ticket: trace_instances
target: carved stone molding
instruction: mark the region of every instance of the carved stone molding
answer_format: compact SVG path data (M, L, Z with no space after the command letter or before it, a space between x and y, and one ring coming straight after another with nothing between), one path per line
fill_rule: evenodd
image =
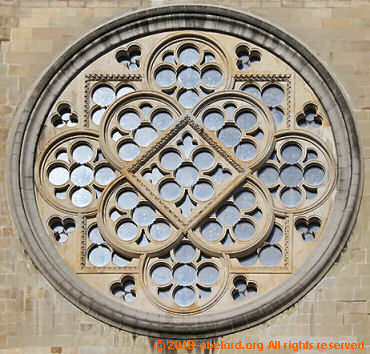
M337 82L311 51L285 32L259 18L238 11L205 5L172 5L135 12L102 25L67 49L38 81L19 109L7 145L7 170L8 196L13 218L25 248L39 270L62 295L82 310L109 324L135 333L161 337L182 338L199 338L220 336L257 325L283 311L300 299L318 283L337 259L348 239L357 215L363 187L361 152L350 105ZM179 166L194 168L196 152L208 152L214 159L209 168L199 164L194 184L183 182L177 196L167 203L160 189L166 181L181 184L175 179ZM60 242L50 235L47 223L53 216L64 220L71 213L75 219L76 231L66 242ZM194 198L197 180L213 186L214 196L207 196L209 202ZM173 170L162 165L161 158L167 148L183 157ZM189 217L169 209L182 206L187 196L200 210ZM183 153L177 140L184 128L190 135L191 152ZM133 128L121 123L122 114L133 112L141 118ZM153 116L165 112L172 116L168 126L154 125ZM156 167L161 175L158 186L142 177ZM207 113L216 113L222 117L220 127L207 123ZM203 55L195 60L187 57L180 59L181 51L187 48ZM159 279L152 275L156 266L162 264L169 279ZM134 193L132 206L118 201L123 192ZM192 279L180 279L175 271L184 264ZM206 224L216 227L223 221L221 230L207 239ZM152 58L164 62L153 66L154 75L143 75ZM136 135L140 128L151 130L152 140L147 144L147 134L140 140ZM94 263L90 255L100 248L104 265ZM214 281L209 284L200 271L208 265ZM121 95L116 95L121 83L136 86ZM166 238L152 227L161 223L168 232ZM126 144L135 150L128 158L120 149ZM187 247L194 254L181 260L181 248ZM127 222L137 222L135 231L127 236ZM148 117L144 117L143 102L153 105ZM83 125L75 127L76 112L84 116ZM95 108L100 110L99 122L90 123ZM74 151L82 146L87 151L88 159ZM320 128L302 121L312 122L320 114ZM239 240L237 225L243 229L243 235L252 235ZM94 91L105 86L106 91L94 98ZM221 177L219 186L211 177L217 172ZM254 92L243 91L245 85L255 85ZM110 63L106 74L102 70L105 59ZM164 76L157 78L158 70L168 69ZM65 104L76 100L77 108ZM223 190L222 198L217 199L219 189ZM249 197L240 200L240 192ZM280 256L277 263L271 253ZM44 124L53 120L57 124Z

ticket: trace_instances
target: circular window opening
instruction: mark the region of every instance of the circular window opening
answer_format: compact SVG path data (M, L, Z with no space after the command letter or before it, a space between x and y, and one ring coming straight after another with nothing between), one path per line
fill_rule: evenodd
M79 41L62 55L42 78L20 113L15 131L10 172L12 211L26 249L39 269L60 292L79 308L112 325L138 333L163 337L211 337L253 326L279 313L298 300L318 282L338 256L350 233L360 200L362 182L358 143L350 108L335 81L313 55L294 39L277 28L246 14L214 7L189 5L157 8L125 16L101 27ZM275 63L273 73L268 74L271 62ZM128 23L138 30L127 31Z

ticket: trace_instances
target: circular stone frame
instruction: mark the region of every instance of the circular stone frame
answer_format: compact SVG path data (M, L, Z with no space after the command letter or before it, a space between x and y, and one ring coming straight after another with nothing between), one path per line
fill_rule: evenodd
M175 5L149 9L131 13L102 25L85 36L60 55L44 73L18 111L12 132L7 145L8 166L7 171L8 197L13 218L26 250L39 270L64 297L85 312L109 324L128 331L156 337L179 338L200 338L220 336L256 325L278 314L296 302L318 283L341 253L355 222L361 198L363 182L361 152L351 109L344 94L336 81L320 61L313 56L310 51L293 37L262 19L240 12L226 8L198 5ZM76 74L98 57L122 44L147 35L172 30L203 30L233 35L262 47L271 52L290 65L307 82L323 105L335 132L335 143L338 155L338 188L332 213L329 218L325 232L320 240L315 253L281 285L251 301L242 314L239 310L229 310L225 313L209 314L205 313L195 316L154 315L119 304L112 298L102 295L78 278L61 258L48 236L37 211L34 174L34 163L37 140L45 118L57 97Z

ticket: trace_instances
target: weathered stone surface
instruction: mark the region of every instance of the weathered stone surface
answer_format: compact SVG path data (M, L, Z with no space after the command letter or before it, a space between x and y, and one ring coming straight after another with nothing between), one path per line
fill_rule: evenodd
M300 1L266 0L258 1L218 0L210 3L247 11L271 21L292 33L308 45L326 64L339 80L348 94L356 117L364 153L365 177L364 195L356 226L339 263L334 266L319 285L292 308L264 324L246 331L218 339L225 341L266 341L266 337L276 340L287 340L336 341L341 338L370 342L370 325L369 321L370 305L370 223L368 215L370 204L369 192L370 180L369 156L370 152L370 81L369 50L370 30L369 26L370 4L366 1ZM153 340L148 338L117 330L96 320L77 309L55 291L37 270L25 252L10 218L6 195L6 185L4 179L5 151L2 147L0 154L0 346L0 353L69 353L73 354L92 353L100 354L130 352L147 353L152 351ZM0 39L1 43L0 64L0 138L5 141L20 100L24 98L36 79L60 51L94 27L125 12L145 7L177 3L174 1L137 0L127 1L95 1L73 0L64 1L30 0L1 0L0 4L1 24Z

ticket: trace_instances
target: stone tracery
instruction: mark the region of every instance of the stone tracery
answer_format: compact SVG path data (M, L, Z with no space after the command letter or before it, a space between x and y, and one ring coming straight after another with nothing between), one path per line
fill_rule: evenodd
M240 300L259 293L262 286L250 274L247 279L231 266L229 274L237 274L233 281L219 266L227 267L229 257L237 259L239 266L253 267L254 271L270 272L291 271L291 265L286 262L294 256L289 240L292 236L292 229L275 225L277 216L285 218L304 210L312 212L312 206L330 196L335 176L329 172L334 159L321 141L299 132L303 119L312 122L310 106L306 104L297 119L297 133L289 115L291 109L290 74L230 76L229 65L233 66L233 55L222 50L216 39L208 40L201 35L177 34L163 40L148 53L137 44L117 52L116 59L131 71L145 67L147 76L142 78L148 89L135 88L129 83L109 82L110 75L96 74L97 81L87 93L93 106L88 118L98 129L87 130L92 137L64 129L64 135L49 144L48 153L38 163L40 195L56 207L95 218L94 233L100 237L86 237L84 269L96 271L126 266L138 257L137 274L110 287L113 295L122 297L128 302L134 302L141 292L135 283L144 282L150 302L176 313L196 313L199 306L213 306L218 300L216 295ZM250 51L247 45L240 45L237 50L237 69L244 72L255 68L269 58L256 50ZM72 128L70 109L59 119L61 124L55 125L55 115L50 118L56 127ZM183 248L194 255L184 253L184 260L177 255ZM99 77L107 77L106 82L99 81ZM290 127L290 134L281 127ZM215 281L207 284L214 275Z
M266 46L256 36L256 43L209 29L202 31L177 30L146 34L103 50L73 77L57 95L53 90L54 99L37 143L37 153L34 167L38 212L52 243L76 277L99 293L90 304L99 317L122 326L115 313L124 309L129 319L150 313L160 322L165 317L175 324L179 319L201 333L201 322L215 317L215 327L227 322L239 328L245 326L232 313L249 313L270 294L278 294L292 273L301 274L300 268L303 263L323 251L318 245L328 229L327 221L337 204L337 173L337 150L342 148L335 142L333 126L337 125L324 100L304 80L302 75L276 56L272 47ZM175 252L186 245L197 254L190 260L178 258ZM172 79L170 86L159 86L156 75L162 68L172 72L158 81ZM159 277L168 275L166 283L158 282L158 271L153 268L157 263L167 267ZM271 308L287 301L288 294L270 300ZM94 303L102 299L111 312L109 316ZM69 297L84 306L85 297L74 298L74 290ZM252 322L269 316L264 309ZM145 332L143 322L131 327ZM75 226L71 230L64 220L74 220ZM164 332L173 333L172 329L165 325ZM80 287L69 278L75 289ZM48 254L50 247L40 250ZM220 327L222 333L229 331Z

